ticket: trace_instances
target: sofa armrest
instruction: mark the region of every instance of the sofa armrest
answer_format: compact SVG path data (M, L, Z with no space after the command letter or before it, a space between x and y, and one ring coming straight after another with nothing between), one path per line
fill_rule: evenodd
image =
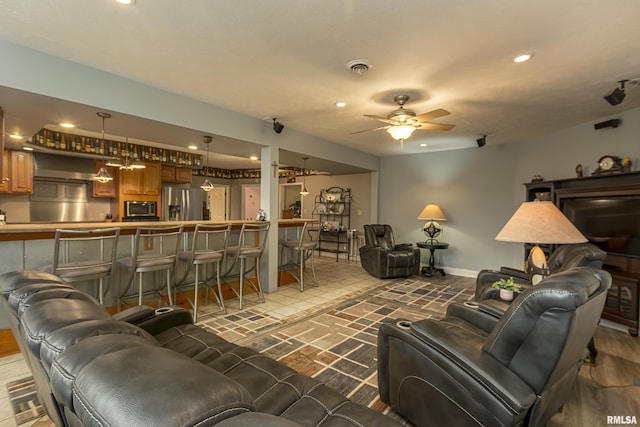
M141 322L149 319L155 317L155 309L149 306L141 305L128 308L126 310L116 313L112 317L116 320L124 321L136 325Z
M476 326L484 331L488 333L491 332L501 317L503 313L499 313L485 308L487 306L486 302L494 300L488 300L483 302L466 302L461 304L455 303L448 305L446 313L446 317L456 317Z
M394 250L410 250L413 246L413 244L411 243L400 243L395 245Z
M501 267L500 272L504 274L514 278L514 280L520 279L521 280L530 283L531 279L529 275L524 271L517 269L509 267Z
M177 326L188 324L193 324L193 319L190 311L178 306L171 306L154 310L154 316L137 323L136 325L150 333L152 335L156 335L164 331Z

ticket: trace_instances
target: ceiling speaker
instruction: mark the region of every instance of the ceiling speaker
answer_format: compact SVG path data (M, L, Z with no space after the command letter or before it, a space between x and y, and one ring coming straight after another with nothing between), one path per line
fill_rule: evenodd
M273 128L276 133L279 134L281 133L285 126L279 122L274 118L273 121Z
M478 147L482 147L485 146L486 142L486 135L476 140Z
M618 105L619 104L623 101L625 97L625 93L623 89L619 88L615 88L608 94L604 96L604 99L612 106Z

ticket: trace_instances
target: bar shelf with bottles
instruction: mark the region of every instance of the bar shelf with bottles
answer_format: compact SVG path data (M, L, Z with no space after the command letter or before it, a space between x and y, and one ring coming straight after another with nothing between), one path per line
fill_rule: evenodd
M152 161L166 164L197 168L201 167L203 163L203 155L147 146L126 142L122 142L77 135L53 131L46 129L42 129L34 135L31 141L34 145L65 152L70 152L92 154L99 156L122 158L127 157L133 160Z

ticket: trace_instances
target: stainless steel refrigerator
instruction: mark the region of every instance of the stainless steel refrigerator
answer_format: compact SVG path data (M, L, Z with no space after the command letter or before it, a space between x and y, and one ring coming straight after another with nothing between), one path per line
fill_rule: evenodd
M203 213L207 207L204 204L205 198L205 194L203 190L199 188L195 189L175 186L163 186L162 203L162 220L167 221L192 221L203 220Z

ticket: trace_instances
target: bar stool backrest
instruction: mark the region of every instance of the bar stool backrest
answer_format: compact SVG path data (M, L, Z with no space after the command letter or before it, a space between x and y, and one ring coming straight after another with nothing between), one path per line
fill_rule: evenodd
M197 224L194 232L191 250L193 255L206 252L220 252L224 254L227 248L228 238L231 228L231 224L222 225Z
M137 227L134 242L132 268L135 272L138 260L142 258L146 259L150 258L175 262L177 259L177 254L179 250L183 232L183 225L177 225L175 226L163 226L141 227Z
M243 251L251 248L255 248L259 250L259 254L255 255L260 258L266 246L270 224L268 223L264 224L244 223L240 232L238 245Z
M106 276L110 273L116 257L120 228L113 227L108 228L80 230L56 229L54 241L54 257L52 267L52 274L66 278L69 281L95 277L96 273Z

